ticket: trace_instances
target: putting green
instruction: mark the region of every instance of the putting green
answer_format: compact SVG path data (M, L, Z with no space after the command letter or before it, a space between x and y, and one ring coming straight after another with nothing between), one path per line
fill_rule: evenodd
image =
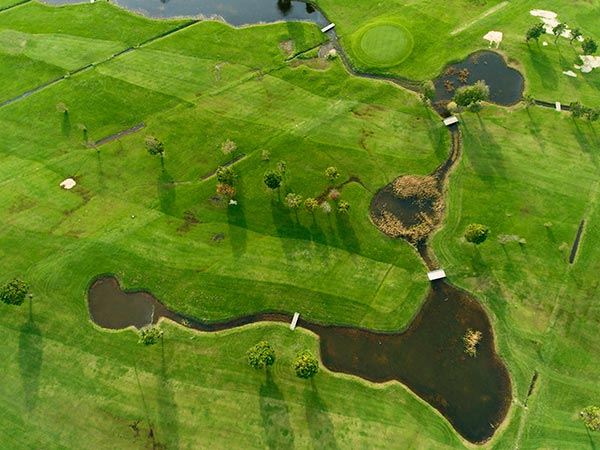
M365 26L358 31L353 41L352 49L355 56L359 62L368 67L390 67L399 64L411 53L413 46L413 39L411 33L404 27L396 23L379 21Z

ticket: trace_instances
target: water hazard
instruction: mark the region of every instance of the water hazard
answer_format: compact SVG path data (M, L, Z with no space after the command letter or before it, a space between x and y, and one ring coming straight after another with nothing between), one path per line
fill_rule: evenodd
M373 382L400 381L443 414L463 437L472 442L482 442L490 438L507 413L510 401L511 383L507 369L495 353L492 328L486 313L475 298L444 281L435 281L432 286L424 305L408 328L398 332L376 332L352 327L320 324L300 318L298 325L319 335L322 362L329 370L355 375ZM148 292L139 291L126 293L122 291L116 278L108 276L96 279L89 288L89 309L92 320L102 327L116 329L133 325L139 328L165 317L190 328L208 332L235 328L246 324L265 321L291 322L291 314L275 312L254 314L222 322L209 323L196 320L170 311ZM476 358L465 354L463 338L468 329L481 331L483 337L477 347Z
M303 2L284 0L112 0L112 3L139 14L154 18L197 17L217 19L221 19L234 26L282 21L310 21L322 26L328 23L321 13L315 10L309 5ZM46 3L56 5L82 3L83 0L42 0Z

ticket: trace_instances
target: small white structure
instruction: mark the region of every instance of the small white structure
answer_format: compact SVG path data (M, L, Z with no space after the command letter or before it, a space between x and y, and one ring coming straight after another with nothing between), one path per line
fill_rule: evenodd
M444 125L449 126L459 122L458 118L456 116L452 115L447 118L443 119L443 121Z
M485 35L484 35L483 39L488 41L490 48L494 43L496 46L496 48L498 48L503 38L503 33L498 31L490 31Z
M76 184L76 182L75 180L71 178L68 178L66 179L60 183L60 187L62 187L67 190L69 190L73 188Z
M439 269L437 270L431 271L427 273L428 279L431 281L446 278L446 275L444 270L443 269Z
M556 111L560 112L562 111L561 104L560 102L555 102L555 107Z
M562 73L570 77L577 77L577 73L576 75L573 71L569 70L570 71L563 71Z
M297 324L300 314L297 312L295 312L291 323L290 326L290 330L292 330L292 331L296 328Z
M321 31L324 33L328 31L329 31L335 27L335 23L330 23L330 24L322 28Z

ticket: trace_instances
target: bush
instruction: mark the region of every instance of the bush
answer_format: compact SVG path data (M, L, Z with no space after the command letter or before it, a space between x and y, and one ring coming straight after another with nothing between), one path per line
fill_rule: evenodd
M317 373L319 368L319 364L317 358L308 350L304 350L299 352L294 363L294 368L295 372L298 377L306 379L311 378Z
M140 330L139 335L139 343L147 346L156 344L163 336L164 332L157 327L148 327Z
M465 230L464 236L468 243L469 242L478 245L482 243L486 240L488 235L490 231L488 227L484 225L480 224L469 224Z
M273 365L275 361L275 352L272 346L269 342L265 341L261 341L249 349L247 352L248 361L251 367L255 369L261 369L264 367Z
M21 305L24 301L26 297L28 290L28 286L25 282L19 279L15 278L5 283L0 290L0 300L6 304L13 305Z

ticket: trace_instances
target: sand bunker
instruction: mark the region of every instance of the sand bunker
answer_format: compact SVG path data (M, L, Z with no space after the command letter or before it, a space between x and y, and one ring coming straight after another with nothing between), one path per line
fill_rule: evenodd
M66 179L60 183L60 186L67 190L69 190L73 188L76 184L76 182L75 180L71 178L68 178Z
M577 69L580 69L582 73L587 73L591 72L595 68L600 68L600 56L586 55L581 55L580 58L582 60L583 64L579 66L577 65L573 66Z
M490 31L485 35L484 35L483 39L489 41L489 45L490 47L494 44L496 44L496 48L498 48L503 38L503 33L498 31Z
M530 14L541 19L544 25L545 32L549 34L553 34L553 28L557 26L560 22L557 18L557 13L552 11L544 10L531 10ZM566 30L561 33L561 36L570 39L571 37L571 30L567 28ZM582 40L581 38L577 40Z

